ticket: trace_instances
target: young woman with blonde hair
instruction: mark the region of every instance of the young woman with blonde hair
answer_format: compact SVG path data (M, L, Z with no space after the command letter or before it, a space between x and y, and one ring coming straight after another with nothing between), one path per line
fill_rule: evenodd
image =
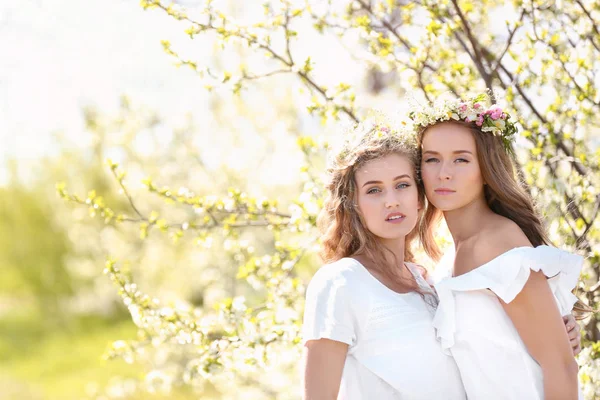
M329 172L331 179L327 187L328 195L319 218L319 225L322 230L322 257L328 264L318 270L307 288L303 333L305 345L304 398L309 400L334 399L424 399L466 400L460 377L453 359L443 353L435 337L432 321L436 298L414 261L411 247L425 196L418 183L416 170L418 157L416 144L412 137L395 132L387 125L363 123L337 155Z

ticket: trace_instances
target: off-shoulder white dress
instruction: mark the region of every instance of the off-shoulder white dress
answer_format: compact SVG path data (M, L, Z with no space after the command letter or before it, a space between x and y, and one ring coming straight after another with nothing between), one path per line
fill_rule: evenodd
M465 394L459 373L453 358L443 352L437 340L432 323L434 309L417 293L399 294L389 289L368 272L364 266L354 259L344 258L334 263L326 265L319 269L311 281L307 289L303 331L303 341L325 338L349 344L338 399L351 400L466 400ZM415 265L407 265L422 287L428 291L432 288L422 279Z
M568 315L577 299L571 292L575 288L581 271L583 258L577 255L548 246L524 247L512 249L489 262L463 275L443 278L435 286L440 300L433 323L444 351L453 356L459 369L467 396L469 400L540 400L544 398L541 368L529 354L515 327L501 305L500 299L508 304L521 292L532 271L541 271L546 275L561 315Z

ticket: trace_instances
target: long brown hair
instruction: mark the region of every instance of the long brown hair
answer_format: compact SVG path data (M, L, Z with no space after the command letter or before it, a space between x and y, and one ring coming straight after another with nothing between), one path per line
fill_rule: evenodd
M533 200L526 191L524 183L517 178L516 169L511 154L514 154L512 149L506 149L505 145L500 137L482 131L476 124L459 121L445 121L441 123L458 125L467 128L472 134L475 141L478 160L483 180L486 184L483 189L486 202L492 211L515 222L520 228L534 247L550 243L541 218L536 210ZM425 214L423 222L419 228L419 233L422 241L431 243L426 236L431 234L431 226L441 218L441 212L429 202L425 205ZM423 246L429 256L435 260L439 259L440 252L438 246L428 247ZM431 125L422 129L418 133L417 138L419 149L421 149L423 138L427 129L435 125Z
M515 222L520 228L534 247L551 244L540 216L537 211L533 200L525 189L525 183L517 177L515 162L512 156L514 152L511 148L507 148L500 137L482 131L476 124L453 120L441 122L466 127L472 134L475 141L478 160L482 176L485 183L484 194L486 202L492 211ZM420 238L426 253L435 261L439 260L441 252L433 239L433 228L441 218L442 214L432 203L426 201L424 215L418 228ZM573 307L577 319L582 319L595 310L580 300ZM432 124L418 131L417 138L419 153L419 165L421 165L421 151L423 138L428 128L436 124Z
M345 257L350 257L362 254L372 262L369 267L389 279L396 289L418 291L413 282L404 282L395 272L394 265L390 265L385 253L392 253L382 245L374 234L368 230L357 205L357 191L355 177L356 171L367 162L392 154L398 154L407 158L413 167L413 176L417 185L419 201L424 205L425 197L424 191L418 181L418 166L419 154L413 134L393 131L385 126L376 125L362 132L358 128L352 134L359 136L355 141L349 140L331 161L328 172L330 180L327 185L327 196L317 222L322 234L321 241L321 258L326 262L333 262ZM404 253L405 262L415 262L412 245L419 233L416 228L406 235ZM423 217L421 212L419 218Z

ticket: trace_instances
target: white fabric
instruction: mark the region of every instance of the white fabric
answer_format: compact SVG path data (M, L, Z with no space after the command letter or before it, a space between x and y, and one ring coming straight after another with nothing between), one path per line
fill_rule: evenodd
M570 292L575 288L583 263L582 257L549 246L540 246L536 248L524 247L512 249L489 262L463 275L444 278L435 285L439 298L439 303L433 323L444 350L453 356L459 368L466 392L469 400L543 400L543 385L541 368L529 354L516 329L505 312L498 298L507 303L512 301L523 288L529 277L531 271L541 271L548 277L548 281L562 315L569 314L577 298Z
M389 289L368 272L357 260L345 258L334 263L326 265L317 271L307 289L303 331L303 342L326 338L349 344L348 354L345 363L338 399L351 400L386 400L390 399L413 400L462 400L466 399L458 371L452 358L443 353L436 339L432 323L434 309L417 293L399 294ZM419 274L416 265L408 266L423 288L431 289Z

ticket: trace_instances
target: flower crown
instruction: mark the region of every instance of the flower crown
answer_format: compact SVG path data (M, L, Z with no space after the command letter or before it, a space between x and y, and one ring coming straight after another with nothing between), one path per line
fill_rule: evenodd
M395 118L376 110L372 110L368 116L360 122L346 127L343 137L343 141L335 153L342 155L347 154L350 150L359 146L363 143L389 139L393 138L399 142L416 147L416 140L412 131L405 126L407 124L398 122Z
M353 164L359 160L354 159L357 149L376 148L382 145L385 146L390 145L407 153L413 153L417 154L418 147L416 137L412 129L406 126L406 122L400 122L398 115L391 116L375 110L372 110L367 117L360 122L352 125L349 124L344 127L345 134L339 137L340 141L337 141L329 147L327 155L327 170L339 163L346 164L348 163Z
M489 97L484 93L466 100L455 99L436 102L433 106L425 107L421 106L419 110L410 112L409 116L413 123L414 128L419 129L426 128L437 123L451 120L462 121L475 124L483 132L490 132L495 136L500 137L506 150L510 152L513 138L517 132L517 128L514 122L510 121L511 116L496 105L487 108L483 105L489 102Z

